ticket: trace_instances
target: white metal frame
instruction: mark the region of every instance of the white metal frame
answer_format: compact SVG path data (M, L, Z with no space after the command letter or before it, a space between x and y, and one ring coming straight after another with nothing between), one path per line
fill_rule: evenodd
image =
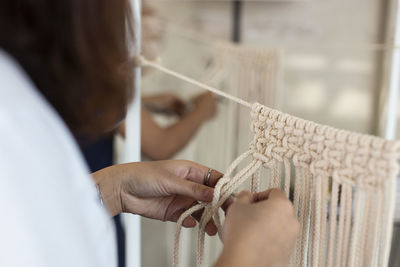
M395 48L389 52L385 57L384 76L384 81L381 96L380 118L382 120L380 126L380 134L387 139L396 139L397 116L400 85L400 49ZM386 44L390 46L397 47L400 45L400 0L391 0L388 4L388 16Z
M141 137L140 133L141 119L140 113L141 107L141 95L140 91L141 81L141 68L136 66L135 73L135 90L133 102L129 108L126 120L126 133L125 156L125 160L129 162L141 161L141 146L140 141ZM126 267L141 267L141 221L140 216L128 214L125 217L126 241ZM134 42L132 56L136 57L141 54L141 0L131 0L133 12L134 32Z

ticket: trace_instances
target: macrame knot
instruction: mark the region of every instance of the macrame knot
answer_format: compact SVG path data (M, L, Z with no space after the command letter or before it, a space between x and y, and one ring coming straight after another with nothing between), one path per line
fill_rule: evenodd
M296 213L301 224L301 228L292 262L296 266L352 266L363 258L360 254L365 253L365 263L380 261L380 267L385 265L388 255L393 214L393 199L395 188L396 175L398 170L397 161L400 157L400 142L382 140L375 137L339 130L294 117L255 103L251 109L252 122L250 128L254 135L247 151L236 159L229 167L214 189L214 197L212 203L200 203L183 213L177 223L174 251L174 266L178 267L179 235L183 220L194 212L204 209L199 225L197 260L197 266L202 266L203 262L205 227L212 218L215 223L221 240L222 226L220 207L250 177L252 192L257 192L259 188L259 176L261 168L269 169L269 188L276 187L283 189L288 197L291 189L292 165L295 169L293 200ZM249 156L252 160L246 166L235 172L233 171ZM364 239L364 233L372 235ZM362 251L358 246L364 246ZM364 266L359 262L358 266Z

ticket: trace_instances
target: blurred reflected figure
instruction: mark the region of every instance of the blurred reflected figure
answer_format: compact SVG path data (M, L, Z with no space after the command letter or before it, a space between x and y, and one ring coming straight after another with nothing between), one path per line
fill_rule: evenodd
M153 160L161 160L170 158L187 144L203 123L212 118L216 113L217 101L215 96L211 93L205 93L200 95L193 100L193 106L189 111L186 104L176 96L172 94L168 94L149 97L144 97L143 102L141 130L142 153L147 157ZM167 127L162 127L155 122L150 112L163 113L170 115L174 115L178 117L178 121Z
M173 115L181 116L185 114L187 108L185 102L180 97L173 93L164 93L162 94L155 94L142 97L142 105L148 110L155 113L160 113L175 116Z
M217 111L217 99L212 93L204 93L198 96L188 103L186 103L176 95L172 93L162 93L155 95L142 97L142 101L143 105L141 119L141 131L142 153L144 156L152 160L163 160L171 158L185 146L196 133L203 123L214 117ZM165 25L161 21L152 7L144 2L142 12L143 55L148 58L153 59L160 55L162 51ZM160 113L171 116L175 116L177 121L171 125L164 127L160 126L153 118L152 113ZM149 71L146 67L143 71L143 75L147 75Z

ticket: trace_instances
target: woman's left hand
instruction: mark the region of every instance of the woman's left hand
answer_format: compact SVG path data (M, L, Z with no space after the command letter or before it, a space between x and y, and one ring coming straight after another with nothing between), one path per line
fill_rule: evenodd
M213 195L213 187L222 176L222 174L214 170L210 174L209 187L203 184L209 168L193 162L180 160L169 160L167 161L162 161L131 163L112 166L101 170L92 174L99 186L105 204L112 215L115 215L121 212L127 212L141 215L150 218L166 221L177 221L182 213L199 201L206 202L211 202ZM194 227L201 216L201 212L197 212L191 217L187 217L183 223L183 227ZM206 232L211 235L216 234L217 229L212 221L206 226Z
M162 94L158 94L150 96L143 96L142 101L145 107L151 111L157 113L165 113L169 115L177 115L181 117L185 114L187 108L185 103L180 97L173 93L164 93Z

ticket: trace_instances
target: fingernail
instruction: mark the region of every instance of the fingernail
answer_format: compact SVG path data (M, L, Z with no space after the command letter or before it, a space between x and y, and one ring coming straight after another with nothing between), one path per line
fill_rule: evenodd
M183 226L188 228L192 228L196 226L196 221L194 219L190 218L183 221Z
M217 230L216 226L210 226L208 230L208 234L211 236L215 236L217 234Z
M237 197L240 198L246 196L246 197L250 195L251 195L250 191L246 190L242 190L244 191L241 191Z

